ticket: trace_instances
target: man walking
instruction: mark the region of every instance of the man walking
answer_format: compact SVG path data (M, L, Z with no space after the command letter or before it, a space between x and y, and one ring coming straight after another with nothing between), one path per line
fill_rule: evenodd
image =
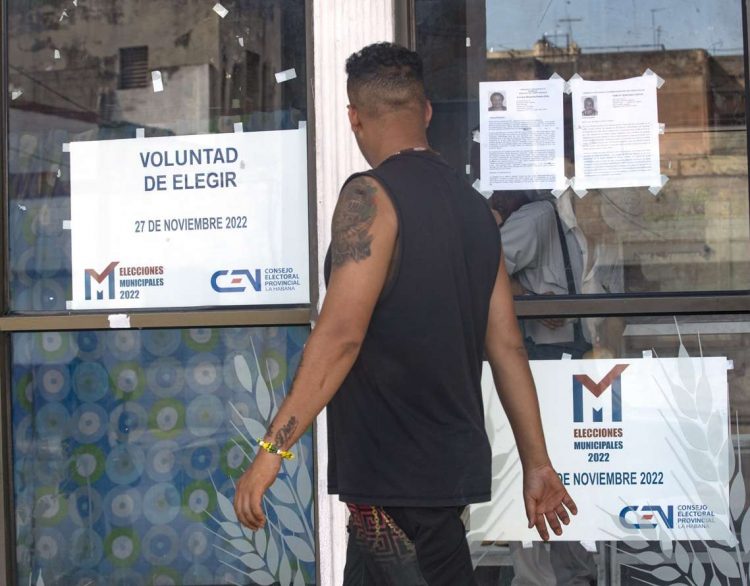
M421 60L416 53L390 43L370 45L347 59L349 120L359 147L373 170L352 176L343 186L333 218L332 241L326 261L327 293L317 325L309 338L292 388L266 434L257 457L239 481L234 505L239 519L253 530L266 523L260 500L281 467L279 453L289 449L327 404L329 421L329 490L346 503L351 513L345 584L403 586L418 584L455 586L476 584L460 514L466 505L490 500L491 453L485 430L480 380L483 356L488 358L501 400L513 428L524 472L524 498L528 521L547 540L549 528L558 535L575 507L548 460L534 384L514 313L508 277L501 256L497 227L485 201L427 144L426 131L433 110L425 95Z

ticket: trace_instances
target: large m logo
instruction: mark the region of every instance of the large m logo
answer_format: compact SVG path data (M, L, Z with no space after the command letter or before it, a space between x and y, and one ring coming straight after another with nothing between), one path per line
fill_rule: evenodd
M621 387L621 374L629 365L618 364L613 368L596 384L588 375L582 374L573 375L573 391L574 423L584 422L584 397L583 390L584 386L597 400L611 385L612 389L611 408L611 421L616 422L622 422ZM592 422L603 422L603 408L592 408Z
M107 299L115 299L115 275L114 270L120 261L112 261L101 274L92 269L85 269L85 300L92 300L92 287L91 283L93 279L99 285L96 289L96 299L100 300L104 299L104 293L106 287L107 293ZM102 285L106 278L108 282L105 288Z

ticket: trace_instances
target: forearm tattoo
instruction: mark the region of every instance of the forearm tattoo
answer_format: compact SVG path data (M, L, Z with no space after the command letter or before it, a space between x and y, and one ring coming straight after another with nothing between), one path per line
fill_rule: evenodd
M277 448L284 449L289 447L287 444L294 433L298 426L298 421L295 416L291 416L285 424L281 428L277 430L273 436L273 440L270 439L273 433L273 428L269 429L265 436L266 441L273 441Z
M333 217L332 230L331 260L334 267L339 267L351 260L358 262L369 257L371 253L370 247L373 238L369 231L373 223L377 210L374 200L376 189L373 180L365 177L360 177L349 182L342 191Z

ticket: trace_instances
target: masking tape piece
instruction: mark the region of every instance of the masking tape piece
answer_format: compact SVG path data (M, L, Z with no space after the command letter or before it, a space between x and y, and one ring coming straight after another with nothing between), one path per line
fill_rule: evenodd
M660 185L651 186L648 188L649 192L653 195L657 195L667 183L670 178L665 175L660 175Z
M244 38L242 37L238 37L238 42L240 46L244 48Z
M472 186L475 190L487 199L489 199L492 195L492 191L483 191L481 188L481 184L480 179L476 179Z
M13 90L11 93L11 100L15 101L16 99L20 98L23 94L23 90L19 89L17 90Z
M475 142L481 144L481 137L480 132L476 131L478 132L473 133L473 142Z
M293 68L287 70L275 73L275 76L277 83L281 83L295 79L297 76L295 69Z
M578 73L575 73L566 83L565 81L564 89L564 93L568 94L572 93L572 83L574 80L578 80L583 79Z
M471 41L470 37L466 37L466 47L471 47Z
M244 132L243 122L237 122L233 124L233 128L235 133L240 133Z
M66 310L71 310L72 308L72 301L68 300L66 300L65 304Z
M642 356L644 359L653 357L653 354L652 350L645 350L642 352Z
M592 541L580 541L581 546L588 552L592 553L596 553L597 551L596 542Z
M143 128L137 128L136 131L136 138L140 139L141 138L145 138L145 129Z
M72 228L72 220L63 220L62 223L62 229L65 230L71 230Z
M112 314L108 316L109 327L113 329L119 329L130 328L130 319L128 314Z
M216 3L213 7L214 12L215 12L222 18L226 17L229 11L222 4L218 3Z
M561 360L570 360L572 359L572 355L568 353L563 353L561 357Z
M465 169L466 175L470 175L471 173L471 166L472 165L469 164L465 165Z
M657 79L656 82L657 89L659 89L665 84L665 80L659 76L649 68L645 71L643 75L646 76L656 76Z
M566 189L553 189L551 192L554 197L556 198L560 198L564 193Z
M157 70L151 72L152 82L154 92L162 92L164 88L162 78L161 72Z
M62 151L65 152L70 152L70 144L68 143L63 143L62 146Z
M299 121L298 126L299 129L306 129L307 125L306 121L302 120L303 121Z
M531 541L522 541L522 548L525 549L531 549L533 546L533 542Z
M666 130L666 124L664 123L659 123L659 133L660 135L664 135Z
M19 210L24 212L28 210L27 206L19 203L18 202L17 206Z
M732 370L734 369L734 365L733 360L727 358L726 365L727 370Z
M561 80L565 79L556 72L554 72L550 77L549 79L551 80L555 80L559 79Z
M55 48L54 53L54 59L58 60L61 59L61 54L59 50Z

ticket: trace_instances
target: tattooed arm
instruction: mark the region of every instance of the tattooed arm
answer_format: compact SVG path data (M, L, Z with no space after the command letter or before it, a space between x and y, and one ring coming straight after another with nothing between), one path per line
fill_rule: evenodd
M397 217L390 199L379 184L373 178L361 176L347 183L339 197L332 221L332 270L326 295L318 322L307 342L290 392L263 438L286 450L295 443L338 390L357 357L374 309L386 280L398 232ZM234 504L239 520L251 529L257 529L266 523L261 504L263 494L276 478L281 462L280 457L261 450L238 484Z

